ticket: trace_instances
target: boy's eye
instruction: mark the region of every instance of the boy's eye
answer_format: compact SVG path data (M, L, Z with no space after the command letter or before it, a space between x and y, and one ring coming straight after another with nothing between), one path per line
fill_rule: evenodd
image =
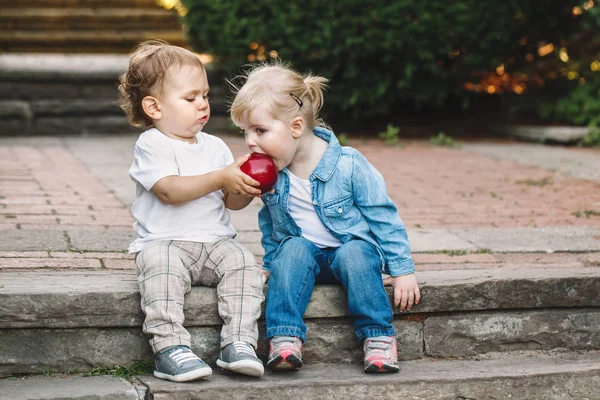
M193 102L195 100L195 96L194 98L186 98L186 101L191 102Z
M206 101L207 100L209 99L208 93L207 95L203 95L203 97Z

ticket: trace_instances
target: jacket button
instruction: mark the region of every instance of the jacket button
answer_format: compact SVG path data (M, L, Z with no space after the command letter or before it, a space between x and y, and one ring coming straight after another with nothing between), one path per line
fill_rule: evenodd
M343 209L342 208L338 208L337 211L338 213L342 213L343 211Z
M313 205L317 205L318 204L317 200L313 200L312 203Z

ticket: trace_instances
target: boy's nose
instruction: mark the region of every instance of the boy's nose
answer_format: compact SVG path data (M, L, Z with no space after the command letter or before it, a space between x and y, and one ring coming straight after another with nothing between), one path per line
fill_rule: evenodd
M208 107L209 103L207 99L205 99L201 98L197 105L197 108L200 110L202 110Z

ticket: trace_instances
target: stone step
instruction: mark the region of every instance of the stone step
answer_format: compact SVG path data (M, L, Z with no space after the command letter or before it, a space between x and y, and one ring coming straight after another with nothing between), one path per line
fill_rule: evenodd
M150 39L162 39L174 45L189 47L184 34L181 30L173 29L166 29L156 30L148 29L132 31L118 31L105 28L101 30L89 31L0 31L0 51L17 53L18 52L75 53L79 52L92 53L129 53L142 41Z
M397 374L366 375L360 366L335 364L307 365L300 371L285 373L266 372L262 378L247 377L216 370L210 378L188 383L176 383L160 380L148 375L134 377L131 383L115 377L31 377L22 379L0 380L0 399L39 400L121 399L134 400L146 399L159 400L190 399L268 399L278 400L283 398L354 399L484 399L597 399L600 385L600 355L596 353L563 353L552 355L521 355L479 360L415 360L401 363L401 371Z
M117 106L118 94L117 89L119 76L126 70L129 56L113 54L103 55L4 54L0 56L0 121L4 127L0 135L62 135L96 133L116 133L139 132L129 125L123 111ZM211 87L211 118L208 125L211 130L226 132L231 130L231 124L227 112L227 95L223 73L210 63L206 63L206 67Z
M88 6L77 8L33 8L9 9L3 10L0 22L0 31L41 31L45 33L60 31L68 31L75 33L101 31L111 27L117 32L141 30L169 30L179 31L180 29L177 13L157 7L153 8L93 8Z
M2 6L3 12L5 9L24 8L46 8L50 7L61 8L83 8L87 7L108 8L146 8L155 9L158 7L157 0L21 0L17 1L3 1Z
M396 314L394 322L397 332L400 360L412 360L427 357L441 358L474 356L494 352L565 349L576 350L600 350L600 270L596 267L533 269L524 265L514 269L504 268L481 270L424 271L418 274L424 300L409 313ZM74 369L85 371L99 365L127 365L135 360L152 360L147 338L140 329L143 318L139 308L139 295L134 272L13 272L3 271L0 292L0 360L0 376L21 373L42 373L51 369L61 373ZM309 330L303 356L308 364L329 363L359 363L362 355L361 346L353 336L352 323L347 313L344 291L338 286L326 285L316 287L305 316ZM210 363L214 363L217 357L221 321L216 308L216 289L195 286L187 296L185 305L186 325L192 336L192 347ZM263 358L267 351L264 341L260 339L258 352ZM260 322L260 335L264 338L264 321Z

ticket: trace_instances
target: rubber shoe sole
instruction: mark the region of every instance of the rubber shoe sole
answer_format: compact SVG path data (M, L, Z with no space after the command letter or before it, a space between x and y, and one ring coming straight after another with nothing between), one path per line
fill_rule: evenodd
M155 370L153 373L154 376L161 379L168 380L176 382L186 382L195 380L212 375L212 369L208 366L181 374L173 375L163 373Z
M225 362L219 359L218 359L216 363L221 368L239 373L246 375L258 377L264 375L264 368L262 364L258 362L250 360L242 360L230 363Z
M302 367L303 362L292 353L288 353L284 352L275 358L271 360L267 363L267 367L273 370L296 370Z
M390 372L392 373L399 372L400 368L398 366L386 364L382 361L374 361L365 368L364 371L368 373L381 373Z

